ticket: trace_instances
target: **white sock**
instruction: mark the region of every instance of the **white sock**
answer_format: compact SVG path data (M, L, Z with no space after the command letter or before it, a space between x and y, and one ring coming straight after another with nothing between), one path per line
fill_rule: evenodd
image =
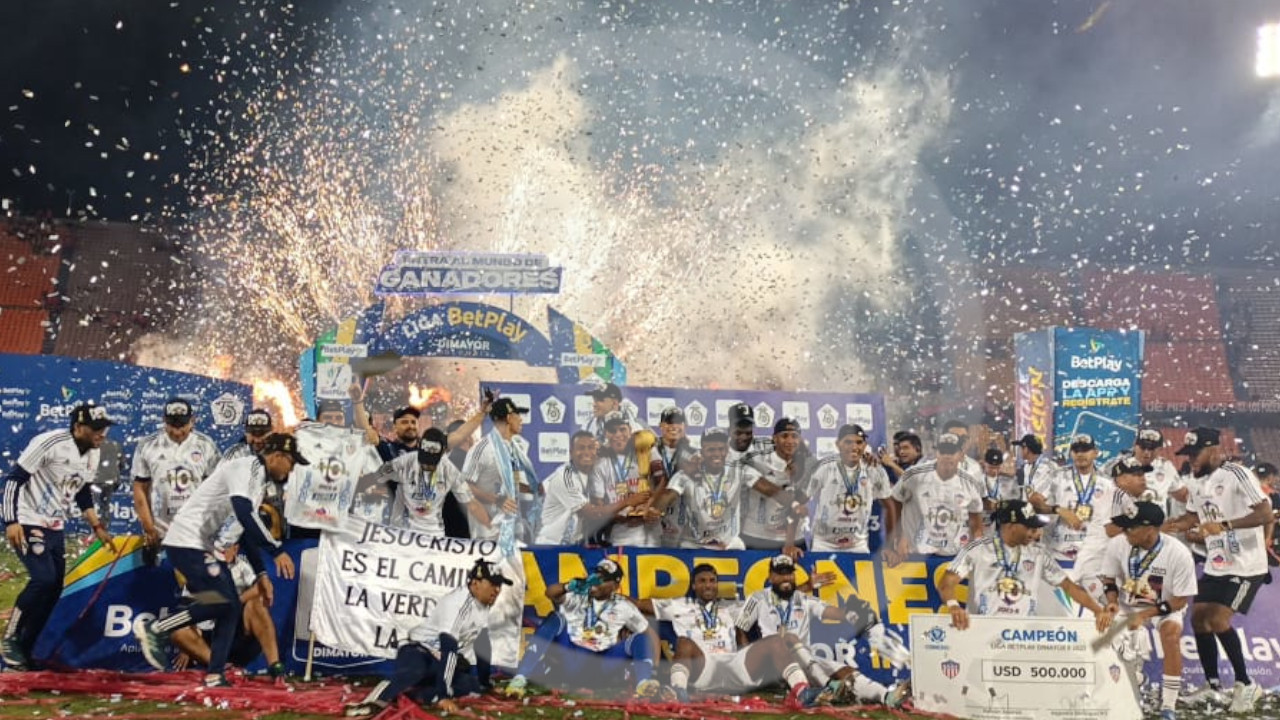
M823 686L830 680L829 676L819 665L808 648L801 644L795 646L794 651L797 658L805 669L809 676L814 680L816 685Z
M15 606L12 610L12 612L4 634L4 638L8 639L16 636L23 612Z
M887 687L866 677L859 673L853 677L853 687L855 698L862 702L883 703L888 691Z
M790 663L782 670L783 678L791 689L800 685L807 684L807 677L798 663Z
M670 671L670 682L672 687L678 689L687 689L689 677L689 670L683 663L674 663Z
M1172 710L1176 709L1176 705L1181 686L1181 676L1174 676L1162 675L1161 702L1161 706L1162 710Z

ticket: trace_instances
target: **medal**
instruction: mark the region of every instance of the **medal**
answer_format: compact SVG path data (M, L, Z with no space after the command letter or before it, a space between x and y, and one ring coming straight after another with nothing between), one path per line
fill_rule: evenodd
M712 504L710 513L712 518L718 520L722 518L726 509L724 502L716 502Z
M1089 485L1085 485L1079 472L1073 469L1073 481L1077 495L1077 506L1075 510L1078 518L1083 522L1088 522L1092 516L1093 510L1090 503L1096 489L1096 475L1091 473L1089 477Z
M1091 518L1093 513L1093 509L1091 505L1082 505L1075 507L1075 512L1078 518L1083 522L1088 522Z
M861 465L857 466L858 472L851 482L848 473L842 461L837 461L836 464L846 491L843 502L842 513L846 515L851 515L859 509L862 503L860 495L860 488L863 472Z
M703 631L704 640L714 640L717 634L716 630L712 628L705 628Z
M843 513L846 515L851 515L856 512L863 502L860 496L853 494L847 494L844 496L843 507Z

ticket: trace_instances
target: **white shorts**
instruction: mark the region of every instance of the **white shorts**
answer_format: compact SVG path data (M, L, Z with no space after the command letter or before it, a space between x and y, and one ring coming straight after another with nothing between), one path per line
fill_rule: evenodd
M696 691L729 694L741 694L756 689L760 684L751 678L746 666L747 647L732 653L723 653L704 656L704 663L701 673L693 682L692 688Z

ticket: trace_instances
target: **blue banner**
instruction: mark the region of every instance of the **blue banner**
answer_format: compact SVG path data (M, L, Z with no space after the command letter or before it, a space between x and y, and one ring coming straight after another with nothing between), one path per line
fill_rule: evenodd
M1056 402L1054 417L1055 448L1067 450L1072 436L1080 434L1092 435L1098 447L1100 463L1132 447L1141 415L1141 380L1143 349L1143 333L1139 331L1126 332L1076 328L1056 328L1052 330L1054 359L1054 395Z

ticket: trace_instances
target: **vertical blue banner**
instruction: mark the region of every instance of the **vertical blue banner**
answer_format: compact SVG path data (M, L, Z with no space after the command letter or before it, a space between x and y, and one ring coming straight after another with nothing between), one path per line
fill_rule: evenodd
M1142 331L1121 332L1079 328L1054 328L1053 333L1055 411L1054 416L1055 448L1064 451L1069 447L1071 437L1078 434L1092 435L1098 447L1101 462L1132 447L1141 415L1141 378L1144 338Z

